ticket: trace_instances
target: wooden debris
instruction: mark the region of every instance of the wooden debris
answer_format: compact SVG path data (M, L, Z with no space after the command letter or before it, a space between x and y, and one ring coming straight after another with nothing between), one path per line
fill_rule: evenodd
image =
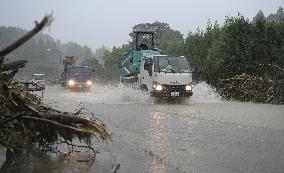
M229 100L248 101L258 102L263 103L284 104L284 80L277 80L265 79L261 77L252 76L250 75L243 74L241 75L236 75L235 77L227 79L220 79L216 85L215 83L215 87L216 87L219 94L225 99Z

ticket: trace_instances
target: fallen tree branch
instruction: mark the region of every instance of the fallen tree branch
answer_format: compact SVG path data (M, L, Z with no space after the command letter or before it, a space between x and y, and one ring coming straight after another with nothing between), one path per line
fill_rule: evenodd
M32 113L37 115L39 117L43 117L42 113L37 110L35 110L37 109L33 107L28 105L29 104L23 104L23 108L24 107L28 110L32 112Z
M42 19L43 20L39 23L36 22L36 26L30 31L25 35L23 36L15 42L10 45L2 50L0 52L0 57L2 57L8 54L14 50L16 49L27 41L31 38L36 34L46 27L50 25L53 20L53 19L52 15L47 15Z
M72 147L85 148L92 150L94 154L94 158L92 159L95 159L96 153L97 153L94 148L93 148L90 146L78 145L67 142L69 141L64 141L64 143L66 143L68 145L72 146Z
M95 118L85 118L71 114L71 115L69 114L49 112L46 112L42 115L45 117L50 120L54 121L68 125L71 125L75 123L75 121L78 127L83 128L92 129L96 132L98 132L102 139L106 139L111 138L111 135L105 127L105 126L102 122Z
M55 121L50 120L42 118L33 117L29 116L23 116L20 118L26 119L38 121L44 122L57 126L59 128L69 129L74 131L77 132L92 134L94 134L94 132L90 130L86 129L78 128L70 126L65 125L57 122Z
M13 116L0 121L0 126L2 126L2 125L7 123L8 122L12 121L14 119L18 118L18 117L23 115L27 112L21 112L23 113L19 113Z

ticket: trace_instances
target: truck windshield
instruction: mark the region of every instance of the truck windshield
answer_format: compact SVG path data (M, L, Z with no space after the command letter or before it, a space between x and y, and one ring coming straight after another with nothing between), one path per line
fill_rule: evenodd
M36 74L33 76L34 80L45 80L45 75L43 74Z
M182 57L171 57L165 56L167 57L155 57L154 60L154 71L157 72L175 73L190 73L191 71L191 70L188 63L186 59Z
M69 68L69 74L72 75L80 74L83 75L88 75L90 73L90 69L87 67L73 67Z

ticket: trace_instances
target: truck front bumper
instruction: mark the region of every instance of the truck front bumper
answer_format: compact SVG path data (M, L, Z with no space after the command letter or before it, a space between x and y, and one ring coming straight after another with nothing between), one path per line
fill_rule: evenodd
M92 86L90 85L89 85L85 82L73 82L75 83L71 85L67 83L67 87L71 89L88 89Z
M193 94L192 90L186 90L186 85L163 85L163 89L160 91L154 90L150 92L150 95L154 97L189 97L193 95Z

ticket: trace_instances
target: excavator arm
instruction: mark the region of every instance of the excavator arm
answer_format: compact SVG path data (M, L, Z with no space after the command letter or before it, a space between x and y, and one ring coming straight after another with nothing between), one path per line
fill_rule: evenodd
M118 64L118 69L122 77L125 77L133 75L130 73L130 71L124 66L127 65L129 63L132 57L130 51L126 53L124 57L124 61L123 59L122 63Z

